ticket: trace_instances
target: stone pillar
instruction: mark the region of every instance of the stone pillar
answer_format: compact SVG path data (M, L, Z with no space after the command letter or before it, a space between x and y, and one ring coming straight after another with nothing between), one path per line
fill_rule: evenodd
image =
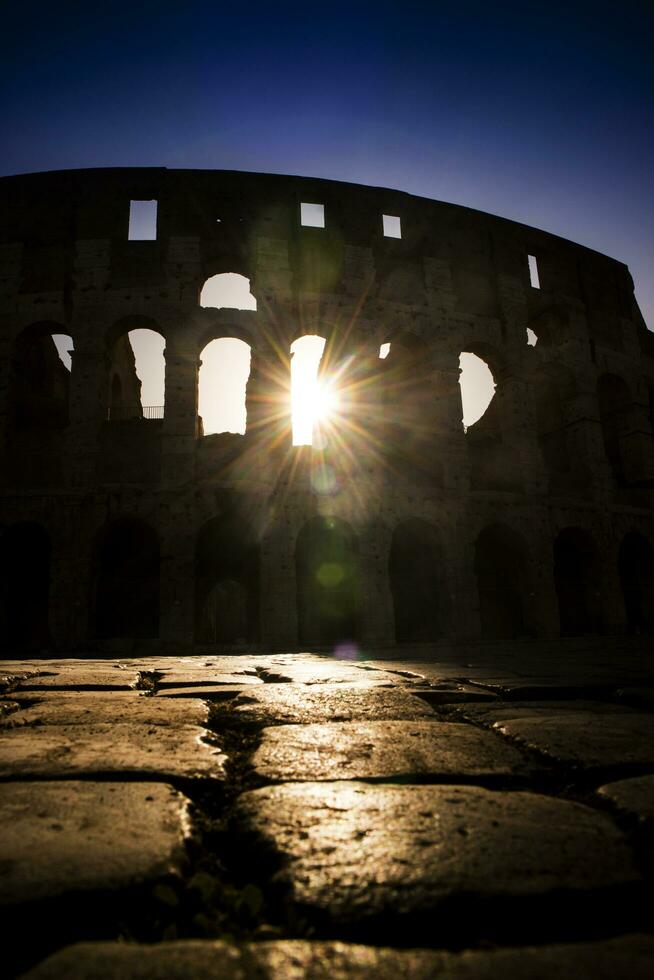
M625 476L628 482L633 484L654 482L654 435L649 416L649 402L647 386L643 378L640 382L636 399L631 405L625 430L620 436L620 450L624 464Z
M434 359L434 365L431 376L434 395L433 412L433 424L435 436L434 450L441 458L443 478L443 489L458 495L468 493L470 482L469 462L462 420L462 406L460 385L459 353L451 351L437 353Z
M579 462L587 475L589 495L594 498L613 492L613 476L605 452L596 394L595 390L581 390L571 400L567 411L568 421L568 443L570 455Z
M530 381L526 378L511 373L497 379L496 397L500 400L502 441L505 448L505 465L517 469L517 482L527 494L535 494L543 491L545 478L544 464L537 437L537 428Z
M262 475L273 460L287 457L292 444L290 389L290 352L285 359L270 346L262 344L251 352L251 366L246 393L247 426L246 431L248 446L259 453L257 468Z
M166 372L164 420L162 435L162 485L168 487L181 486L192 481L195 475L195 452L198 429L198 380L199 360L195 350L174 346L165 349Z
M72 354L72 365L70 383L70 423L66 435L66 472L70 486L91 488L96 482L97 460L99 449L99 434L102 423L106 420L109 401L109 361L104 348L86 346L81 340Z

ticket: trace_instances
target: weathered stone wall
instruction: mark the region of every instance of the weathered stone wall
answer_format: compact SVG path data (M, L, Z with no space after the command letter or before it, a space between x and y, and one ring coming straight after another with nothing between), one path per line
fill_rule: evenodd
M196 628L196 541L205 523L236 510L258 548L257 639L263 648L298 646L296 543L305 523L317 516L344 521L354 532L360 596L357 640L366 647L396 642L389 562L395 528L418 517L437 529L439 558L431 573L443 640L474 639L488 634L480 588L479 535L498 524L520 560L514 589L521 605L519 635L558 636L561 599L554 577L555 539L567 527L586 532L594 550L594 573L585 578L598 632L624 632L628 619L618 562L624 535L635 532L654 543L654 441L650 408L654 383L654 346L637 307L630 273L621 263L544 232L482 213L393 191L305 178L213 171L119 169L59 172L4 178L0 185L0 529L32 521L45 528L51 540L49 622L53 648L72 649L101 644L94 627L99 535L108 521L139 518L156 531L160 547L159 634L150 644L177 650L193 644ZM352 389L366 394L349 405L357 436L346 427L338 436L352 451L293 449L289 413L271 421L269 405L288 406L290 345L299 335L323 335L341 360L352 354ZM38 444L55 448L62 465L24 468L11 405L17 346L29 331L70 334L74 341L67 424ZM108 421L111 400L108 340L147 325L166 337L166 399L164 421ZM209 339L236 336L251 344L247 434L208 441L199 437L197 398L198 355ZM421 417L417 468L400 463L411 433L395 424L395 406L381 395L397 351L408 340L420 344ZM466 350L486 359L498 385L491 412L465 434L461 422L459 355ZM249 278L258 311L199 308L199 293L207 277L233 271ZM157 241L127 241L129 203L133 200L158 200ZM618 407L601 405L597 385L606 374L621 379L628 396ZM336 488L318 494L311 476L321 458L336 470ZM325 205L325 229L300 226L301 201ZM382 213L401 216L402 239L382 236ZM538 258L541 289L530 287L527 254ZM378 359L379 346L391 341L389 364ZM527 346L527 326L539 336L537 346ZM650 572L645 568L638 588L646 595ZM5 594L12 570L4 553ZM618 452L620 472L608 458Z

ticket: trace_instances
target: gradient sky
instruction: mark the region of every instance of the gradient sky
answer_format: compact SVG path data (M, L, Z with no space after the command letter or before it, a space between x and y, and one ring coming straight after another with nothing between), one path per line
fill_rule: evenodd
M0 3L0 103L5 138L0 153L0 174L75 167L138 166L221 168L303 174L387 186L496 213L548 230L612 255L629 264L646 321L654 328L654 2L603 2L411 2L250 3L190 2L22 3Z

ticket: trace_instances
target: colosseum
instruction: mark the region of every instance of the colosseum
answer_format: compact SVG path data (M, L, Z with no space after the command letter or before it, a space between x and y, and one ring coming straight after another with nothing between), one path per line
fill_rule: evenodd
M237 172L126 168L52 172L1 179L2 297L0 379L0 629L7 653L98 652L371 648L643 633L654 626L654 335L645 327L626 265L579 245L503 218L401 192L318 179ZM291 423L292 349L304 337L324 338L319 377L338 388L339 410L308 445L294 444ZM209 344L217 360L226 338L247 346L250 366L244 391L245 432L221 431L202 414L202 366ZM130 333L151 330L165 342L165 394L155 406L142 397ZM476 355L492 373L495 394L478 422L462 425L460 355ZM235 310L219 293L226 276L243 284L248 301Z

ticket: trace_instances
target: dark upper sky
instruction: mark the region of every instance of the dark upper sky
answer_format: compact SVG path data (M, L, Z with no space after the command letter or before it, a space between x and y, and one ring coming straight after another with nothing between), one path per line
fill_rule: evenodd
M496 213L551 231L628 262L647 322L654 328L654 0L549 3L458 0L347 2L168 2L161 0L90 3L3 0L0 4L0 87L4 138L0 159L1 174L75 167L128 166L223 168L304 174L387 186Z

